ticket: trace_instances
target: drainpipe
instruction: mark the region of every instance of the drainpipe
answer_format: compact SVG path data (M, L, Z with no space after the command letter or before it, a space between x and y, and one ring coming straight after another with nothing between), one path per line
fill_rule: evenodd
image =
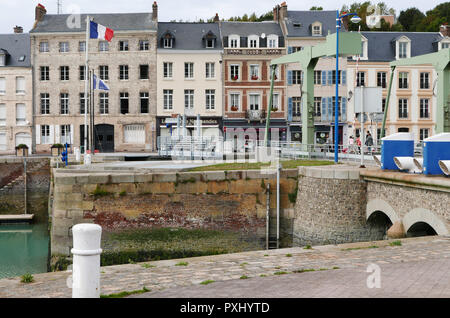
M277 65L273 65L271 66L272 70L272 74L270 92L269 104L268 106L266 122L265 139L264 146L267 147L269 146L268 135L269 134L270 120L271 110L273 101L273 97L274 81L275 73Z
M270 183L267 184L266 195L266 250L270 249L269 248L269 228L270 222L269 224L270 218Z
M391 69L390 84L389 82L388 94L386 100L384 113L381 131L380 138L380 139L384 137L385 137L385 132L384 134L385 128L385 124L386 122L389 105L390 98L394 73L396 67L392 65Z
M25 156L24 158L24 202L25 206L24 210L24 214L27 214L27 162Z
M280 229L280 176L281 166L278 160L277 162L277 250L279 247Z

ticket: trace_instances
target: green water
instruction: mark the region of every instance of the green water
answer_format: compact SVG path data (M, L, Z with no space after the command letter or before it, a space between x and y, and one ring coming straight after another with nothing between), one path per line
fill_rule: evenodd
M0 225L0 278L14 277L22 275L26 273L34 274L47 272L48 266L49 244L49 237L47 224L34 224L30 225Z

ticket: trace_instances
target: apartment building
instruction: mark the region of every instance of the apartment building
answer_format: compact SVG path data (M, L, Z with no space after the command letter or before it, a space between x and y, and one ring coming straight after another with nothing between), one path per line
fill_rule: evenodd
M269 105L271 75L270 63L272 59L277 58L286 54L284 37L280 25L272 21L267 22L220 22L224 49L223 60L224 102L224 133L230 128L240 128L244 131L252 127L256 133L257 140L264 140L267 110ZM270 127L279 129L279 141L286 141L287 133L286 117L287 111L286 88L286 74L284 65L276 69Z
M314 103L315 143L320 144L326 143L329 137L333 138L334 134L335 85L337 79L339 86L339 141L340 145L347 137L347 120L346 116L347 100L347 63L346 58L340 58L338 76L336 76L336 58L320 58L314 70ZM315 46L325 42L327 34L336 33L336 11L295 11L289 10L285 2L273 9L275 21L279 22L286 40L287 53L291 54L311 46ZM286 65L287 79L287 99L288 103L287 122L288 132L286 138L290 141L302 142L302 90L303 76L302 67L298 62ZM347 31L342 27L341 32Z
M201 116L201 136L221 136L223 125L222 118L223 114L222 73L222 58L223 50L218 23L182 23L160 22L158 26L157 71L158 88L157 99L157 126L158 136L197 136L197 115ZM186 130L177 132L175 116L185 116Z
M0 35L0 154L14 154L16 145L25 144L29 147L29 153L31 153L32 147L32 71L30 55L30 38L29 34L23 34L23 29L20 27L14 27L15 34L4 34Z
M111 42L94 39L89 40L89 70L93 72L109 86L109 91L95 91L92 96L94 103L94 129L95 150L102 152L125 151L152 151L156 149L156 67L157 5L155 1L150 13L104 14L88 14L97 23L114 30L114 36ZM36 8L35 24L31 32L31 50L34 75L34 136L36 152L48 152L53 143L67 143L76 147L84 146L85 100L85 79L88 75L85 70L86 38L86 14L76 17L62 14L58 15L47 14L45 8L40 4Z
M416 56L435 52L450 47L450 40L446 28L441 28L441 32L361 32L363 37L362 52L358 67L356 57L348 59L348 74L349 90L356 86L375 87L382 87L382 110L384 111L391 73L390 62ZM434 134L435 132L437 101L435 84L437 79L437 74L432 65L399 66L394 70L394 74L386 124L386 135L401 132L412 132L417 143ZM379 138L381 133L381 117L377 122L369 117L365 124L365 131L371 131L372 136ZM361 125L358 121L353 120L353 133L359 137ZM348 109L348 117L353 116L355 100L351 100Z

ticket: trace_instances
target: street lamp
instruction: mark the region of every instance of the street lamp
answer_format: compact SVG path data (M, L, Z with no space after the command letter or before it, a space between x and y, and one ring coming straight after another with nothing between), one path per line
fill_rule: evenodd
M339 101L338 102L339 92L338 88L339 68L339 31L341 27L341 19L342 19L348 16L352 16L351 21L353 23L359 23L362 19L355 13L347 13L345 12L341 15L339 15L339 11L337 11L336 26L336 40L337 38L336 47L336 67L335 84L336 84L335 101L335 144L334 148L335 152L335 163L338 163L338 149L339 131L338 127L339 123L339 111L338 107Z

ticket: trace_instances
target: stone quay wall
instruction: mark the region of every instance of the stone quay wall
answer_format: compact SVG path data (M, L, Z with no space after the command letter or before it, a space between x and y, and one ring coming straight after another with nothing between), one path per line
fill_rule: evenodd
M51 245L52 254L69 255L72 245L71 228L77 223L93 223L101 225L104 231L111 231L140 228L177 227L196 229L207 229L239 232L244 239L259 240L262 249L265 245L266 233L266 186L269 182L271 187L270 200L271 219L276 216L276 174L268 174L257 171L234 171L159 173L105 171L99 172L75 172L65 169L54 169L54 178L52 216ZM282 170L280 181L280 205L282 224L291 224L283 218L293 218L291 197L296 191L297 185L298 169ZM281 229L280 233L289 233L292 229Z

